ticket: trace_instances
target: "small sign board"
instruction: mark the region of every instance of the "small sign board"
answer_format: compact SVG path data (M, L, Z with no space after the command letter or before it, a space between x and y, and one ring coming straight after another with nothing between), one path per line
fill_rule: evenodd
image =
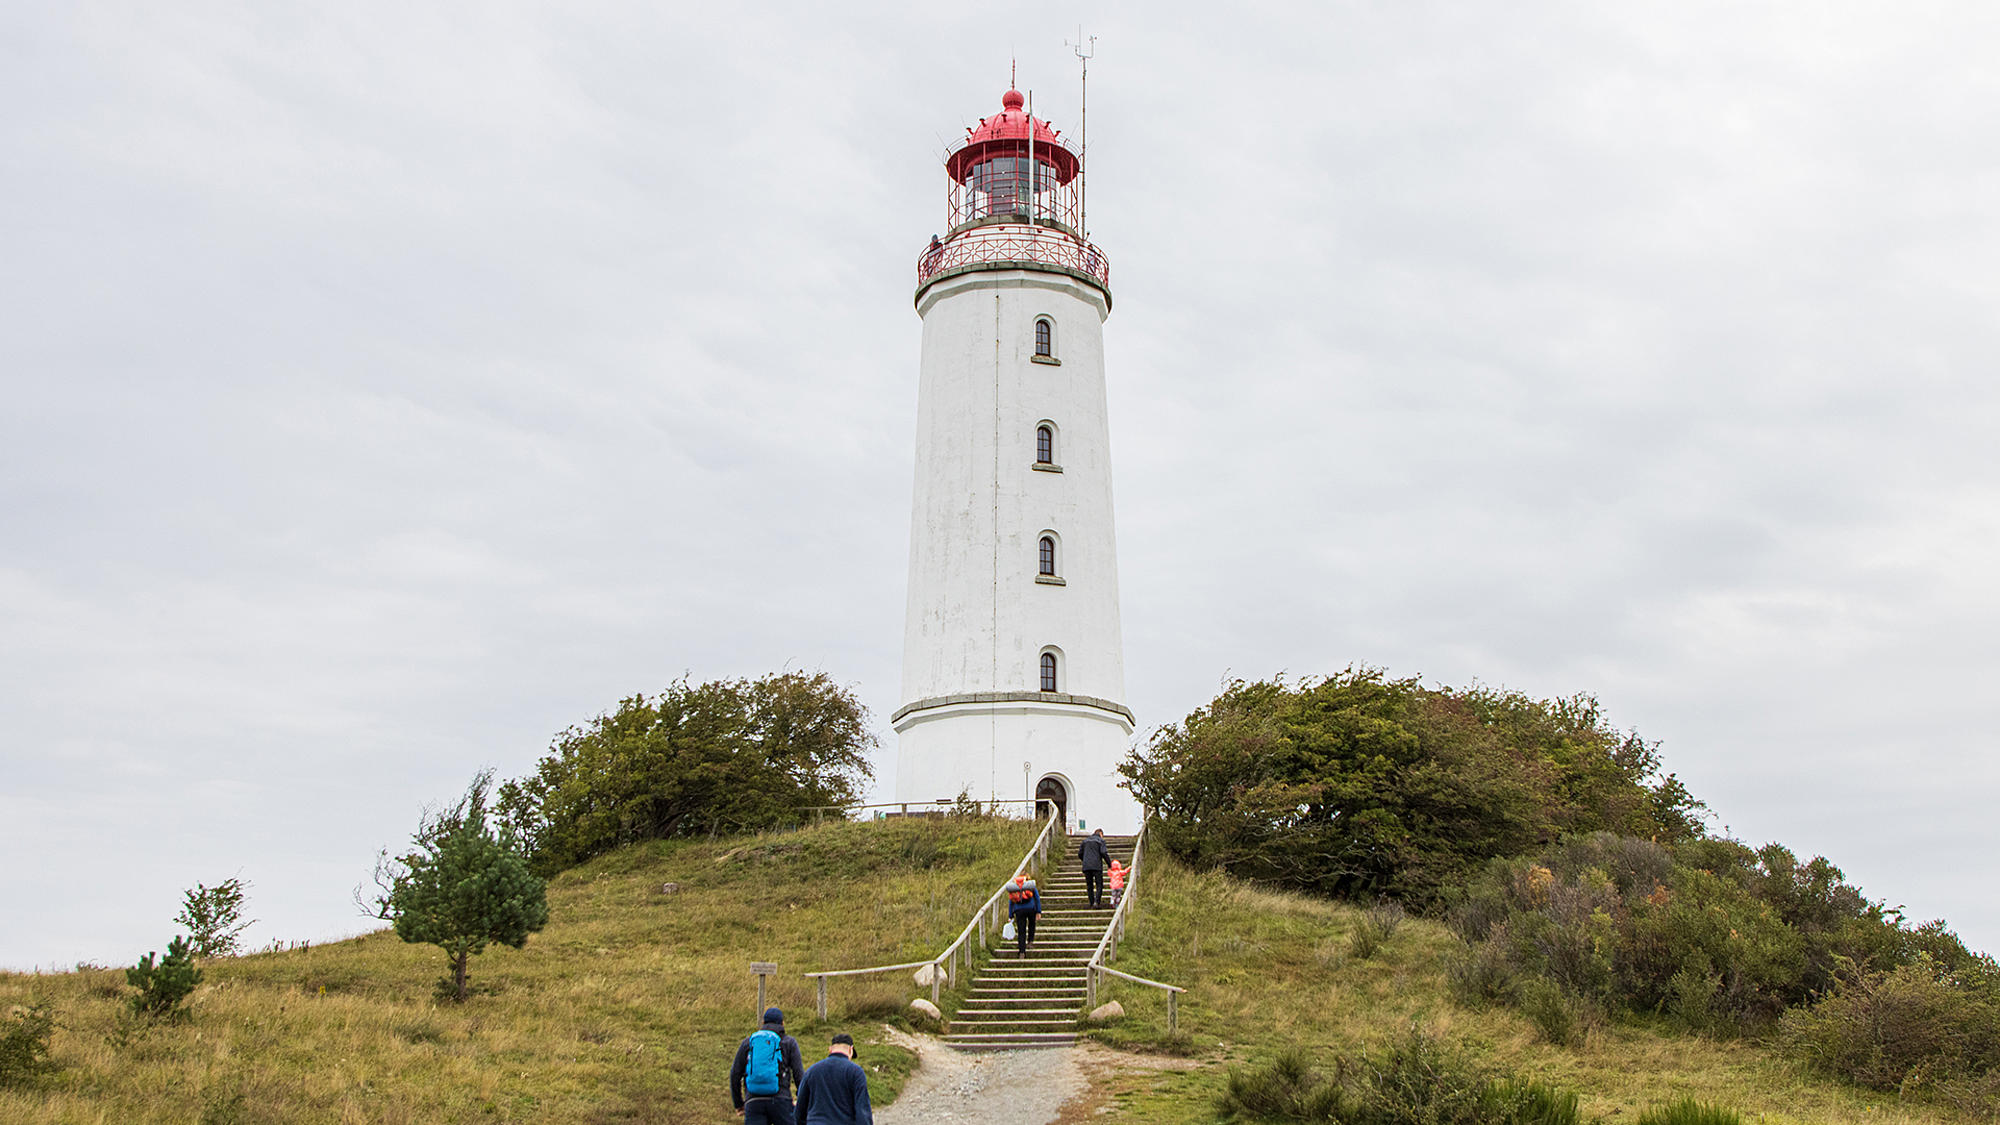
M752 962L750 968L754 975L776 975L778 967L776 963L765 962Z

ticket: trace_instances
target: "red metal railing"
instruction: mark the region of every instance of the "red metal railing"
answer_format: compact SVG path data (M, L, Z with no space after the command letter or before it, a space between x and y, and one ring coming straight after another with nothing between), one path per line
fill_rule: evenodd
M917 264L917 279L919 286L938 274L961 266L983 263L1017 262L1058 266L1081 273L1109 289L1109 262L1092 243L1058 231L1024 225L1007 224L964 231L922 253Z

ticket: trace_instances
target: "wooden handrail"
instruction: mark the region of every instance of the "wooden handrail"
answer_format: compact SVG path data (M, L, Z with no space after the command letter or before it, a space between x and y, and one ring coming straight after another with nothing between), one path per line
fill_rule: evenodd
M1187 989L1139 977L1105 966L1099 966L1098 971L1135 983L1175 993L1185 993Z
M862 975L916 968L932 964L932 961L925 961L859 969L812 972L802 974L808 978L815 978Z
M936 1004L941 996L943 982L952 972L961 953L970 969L971 952L966 943L975 930L979 931L984 945L984 926L990 913L1007 892L1008 887L1017 876L1037 870L1034 865L1047 859L1049 844L1061 821L1051 814L1036 839L1010 876L974 913L972 918L956 939L934 958L928 961L858 969L812 972L803 975L817 981L817 1015L822 1022L828 1018L827 982L830 977L864 975L927 967L934 969L931 980L932 1003ZM1036 805L1053 804L1045 799L1036 799Z
M1096 949L1086 967L1087 989L1087 1007L1093 1011L1097 1006L1097 987L1099 974L1105 974L1165 991L1167 996L1170 1035L1177 1032L1177 997L1187 989L1135 976L1110 968L1105 962L1116 955L1116 943L1123 935L1129 912L1136 900L1147 825L1143 823L1135 839L1131 866L1127 874L1124 892Z

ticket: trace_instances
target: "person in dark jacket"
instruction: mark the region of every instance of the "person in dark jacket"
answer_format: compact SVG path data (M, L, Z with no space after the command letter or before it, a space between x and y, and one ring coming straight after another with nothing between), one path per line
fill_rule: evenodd
M852 1037L844 1032L832 1036L829 1055L812 1066L799 1087L795 1119L790 1125L874 1125L865 1071L853 1061L855 1049Z
M1018 955L1024 956L1035 935L1036 925L1042 908L1036 883L1024 875L1017 875L1014 881L1008 885L1010 906L1009 913L1014 926Z
M791 1090L802 1086L805 1074L800 1048L795 1038L784 1034L783 1014L780 1008L772 1007L765 1010L761 1029L775 1032L781 1039L778 1071L779 1091L775 1096L746 1095L745 1083L752 1039L746 1037L740 1044L730 1071L732 1101L736 1109L744 1118L744 1125L793 1125L794 1113Z
M1085 838L1079 849L1079 859L1085 881L1090 908L1100 908L1103 904L1105 868L1109 860L1109 851L1104 839L1102 829L1098 829L1090 836Z

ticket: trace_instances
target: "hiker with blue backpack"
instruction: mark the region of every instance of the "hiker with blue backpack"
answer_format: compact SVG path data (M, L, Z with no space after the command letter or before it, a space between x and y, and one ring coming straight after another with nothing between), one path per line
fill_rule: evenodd
M778 1007L765 1009L761 1028L741 1041L730 1072L731 1093L735 1109L744 1116L744 1125L793 1125L795 1116L791 1092L804 1081L805 1070L797 1040L784 1034L783 1013Z

